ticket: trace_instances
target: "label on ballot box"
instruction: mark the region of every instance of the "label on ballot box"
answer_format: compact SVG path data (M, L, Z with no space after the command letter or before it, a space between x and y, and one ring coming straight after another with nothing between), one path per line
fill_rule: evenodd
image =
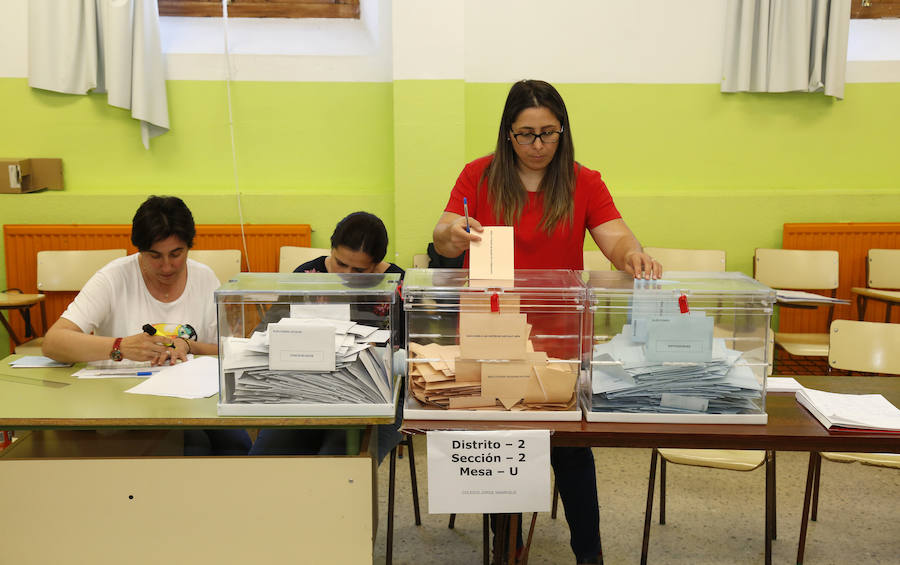
M269 370L280 370L334 371L336 366L335 357L335 330L333 326L317 325L304 325L282 324L268 325L269 349Z
M550 511L550 451L549 430L510 430L506 431L440 431L427 433L429 513L502 513Z
M644 347L645 351L645 357L648 361L701 362L708 362L712 360L713 318L705 316L704 312L692 312L685 314L678 314L655 316L646 319L647 335L647 341Z

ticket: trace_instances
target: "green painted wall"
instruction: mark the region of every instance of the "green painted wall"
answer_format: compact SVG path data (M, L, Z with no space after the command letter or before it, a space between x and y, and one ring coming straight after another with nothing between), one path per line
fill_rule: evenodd
M835 101L821 95L723 95L716 85L558 85L570 109L578 160L603 174L627 222L644 243L655 246L724 248L728 253L728 269L750 272L753 247L780 246L783 222L900 221L900 170L895 159L900 113L887 111L900 99L899 83L847 84L845 101ZM408 266L414 253L423 253L457 175L466 161L491 151L508 85L469 83L460 80L381 83L326 83L244 82L232 84L238 175L244 220L249 223L311 223L314 246L326 247L333 225L348 212L366 208L384 219L392 236L392 250L399 265ZM168 91L172 131L152 141L149 152L141 147L138 126L124 111L106 106L104 95L71 96L31 90L24 79L0 79L0 105L3 109L0 157L63 157L66 191L0 196L0 223L126 223L148 193L182 195L200 223L236 223L238 219L225 88L221 82L169 81ZM5 265L0 265L0 280L5 280Z

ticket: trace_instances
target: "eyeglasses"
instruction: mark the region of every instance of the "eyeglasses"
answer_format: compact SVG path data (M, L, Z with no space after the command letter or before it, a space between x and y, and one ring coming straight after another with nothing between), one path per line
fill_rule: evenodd
M540 138L543 144L552 143L558 143L560 138L561 132L562 134L565 128L562 128L558 131L547 131L539 134L531 133L513 133L513 137L515 138L517 144L522 145L530 145L534 143L537 138Z

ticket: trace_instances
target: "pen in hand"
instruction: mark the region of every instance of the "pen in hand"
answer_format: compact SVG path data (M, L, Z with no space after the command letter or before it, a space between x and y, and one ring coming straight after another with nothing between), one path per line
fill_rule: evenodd
M142 326L142 330L149 335L152 336L156 335L157 329L153 326L148 323ZM175 348L174 340L173 342L165 345L166 347Z
M463 200L464 208L464 212L466 224L465 231L470 234L469 218L467 202L467 198L464 197Z

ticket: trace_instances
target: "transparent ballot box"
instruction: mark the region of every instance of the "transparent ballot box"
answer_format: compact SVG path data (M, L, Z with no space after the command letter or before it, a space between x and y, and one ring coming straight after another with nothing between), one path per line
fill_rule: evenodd
M767 419L765 408L766 380L772 361L770 320L776 292L739 272L666 272L660 281L637 280L622 272L581 272L587 287L589 310L585 335L590 337L585 348L589 361L590 387L582 397L587 421L766 424Z
M469 280L467 269L412 269L407 272L403 287L404 309L406 317L408 366L407 393L404 415L405 419L550 420L581 420L581 414L575 392L579 383L584 305L584 286L575 272L564 270L516 270L514 280Z
M400 313L398 296L399 274L262 273L241 273L215 291L218 319L220 388L218 410L219 415L366 417L394 416L399 387L395 375L393 357Z

